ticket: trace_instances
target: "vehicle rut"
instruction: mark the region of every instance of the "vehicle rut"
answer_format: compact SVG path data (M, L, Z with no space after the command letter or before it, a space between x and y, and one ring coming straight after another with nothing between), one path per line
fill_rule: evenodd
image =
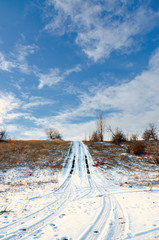
M47 229L51 228L53 239L61 239L62 235L61 234L65 232L65 239L78 239L82 240L87 239L122 239L124 228L124 224L122 224L120 219L124 219L124 215L120 206L116 199L111 197L107 188L102 184L103 178L94 170L93 161L86 146L81 142L73 142L71 146L70 156L67 156L65 169L63 170L66 176L63 182L59 188L51 193L45 195L45 197L53 195L56 199L39 210L34 212L31 214L19 219L1 228L0 227L1 239L5 240L30 239L47 239ZM79 231L77 236L71 230L71 226L68 225L69 230L62 227L63 219L66 219L65 223L69 222L69 216L67 216L69 210L73 216L76 209L78 217L82 215L89 219L88 211L90 215L90 223L82 221L83 227ZM110 215L114 214L114 224L111 225ZM53 226L61 221L59 230ZM82 207L74 209L73 204ZM65 215L65 218L60 217ZM85 206L83 207L82 202ZM97 207L94 206L95 203ZM116 207L114 211L114 206Z

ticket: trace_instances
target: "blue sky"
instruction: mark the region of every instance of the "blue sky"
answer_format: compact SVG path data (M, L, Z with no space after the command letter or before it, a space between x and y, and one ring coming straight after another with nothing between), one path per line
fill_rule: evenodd
M65 139L83 139L85 135L89 135L95 128L96 115L100 111L104 112L107 124L114 128L119 127L127 134L137 133L140 135L150 122L155 123L159 130L159 96L158 92L159 86L159 2L155 0L81 0L0 0L0 127L6 127L10 137L17 139L46 139L45 130L51 127L60 130ZM107 131L104 137L109 138Z

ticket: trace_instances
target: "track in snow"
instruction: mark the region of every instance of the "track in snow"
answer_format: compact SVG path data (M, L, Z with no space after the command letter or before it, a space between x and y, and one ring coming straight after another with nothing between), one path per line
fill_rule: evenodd
M104 180L92 166L92 159L85 145L81 142L74 142L72 146L72 150L67 163L66 167L63 172L65 176L65 180L59 189L49 194L46 194L45 197L52 195L54 197L54 201L37 211L27 216L18 219L14 222L0 229L0 239L7 240L28 239L48 239L82 239L80 240L89 239L122 239L124 232L124 226L123 222L124 216L123 212L117 200L109 192L104 184Z

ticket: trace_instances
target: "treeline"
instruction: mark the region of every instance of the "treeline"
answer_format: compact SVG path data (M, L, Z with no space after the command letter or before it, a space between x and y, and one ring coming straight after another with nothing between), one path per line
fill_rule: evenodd
M56 129L52 128L45 130L45 133L48 139L53 140L58 139L62 139L62 135L60 131ZM8 136L7 132L7 128L4 127L0 129L0 141L4 141L11 140Z
M140 139L138 134L133 134L129 137L123 132L124 131L116 127L116 130L111 130L113 129L109 126L106 126L106 120L103 112L101 112L97 115L96 122L96 129L93 133L89 135L88 140L91 141L96 142L100 142L104 141L104 136L106 131L110 133L111 133L111 142L118 144L129 141L131 142L135 142ZM154 123L150 123L146 129L144 131L141 137L140 138L145 141L156 140L158 140L157 129Z

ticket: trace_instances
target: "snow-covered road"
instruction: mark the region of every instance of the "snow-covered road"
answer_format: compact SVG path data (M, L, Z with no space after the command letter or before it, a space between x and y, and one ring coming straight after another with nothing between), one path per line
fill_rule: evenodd
M49 240L59 239L63 240L69 239L80 240L88 239L92 240L101 239L111 240L124 239L154 239L159 230L158 225L155 225L153 229L149 229L142 234L142 230L137 233L133 234L130 227L132 220L129 215L129 213L124 205L124 198L128 199L129 193L133 190L128 190L123 199L123 191L121 194L119 190L110 190L107 180L100 173L97 168L93 166L93 161L86 146L81 142L73 142L71 154L65 159L64 166L61 176L61 185L57 190L36 198L30 199L30 206L34 200L34 203L48 198L52 200L50 202L46 201L42 208L35 211L28 215L23 216L0 228L0 239L11 240L21 239L30 240L34 239ZM145 238L142 236L147 236L149 237L152 232L155 232L154 238ZM141 233L142 237L139 238Z

